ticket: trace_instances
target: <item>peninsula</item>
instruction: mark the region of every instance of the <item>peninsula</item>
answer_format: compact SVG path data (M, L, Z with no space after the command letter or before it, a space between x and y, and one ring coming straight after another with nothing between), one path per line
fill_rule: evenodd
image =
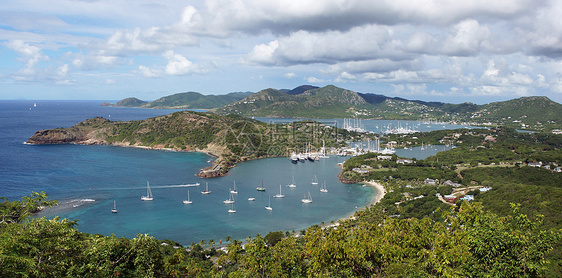
M217 157L212 166L202 170L198 175L205 178L223 176L238 162L254 159L278 156L288 156L294 152L302 152L306 149L313 150L318 150L322 147L337 147L344 146L346 140L360 140L364 135L312 121L293 122L284 124L269 124L255 120L234 115L221 115L209 113L186 111L181 111L170 114L138 121L112 121L99 117L86 120L68 128L61 128L37 131L26 143L31 144L72 144L95 145L109 145L180 151L191 151L204 152Z

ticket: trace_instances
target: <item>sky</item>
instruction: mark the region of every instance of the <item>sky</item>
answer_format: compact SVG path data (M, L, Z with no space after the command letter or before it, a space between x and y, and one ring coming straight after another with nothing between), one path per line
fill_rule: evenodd
M29 99L118 100L128 97L152 100L175 93L193 91L205 94L222 94L245 91L256 92L265 88L291 89L304 84L319 86L333 85L358 92L430 101L487 103L527 96L546 96L557 102L562 103L562 3L558 0L367 0L196 0L166 0L3 0L0 9L0 99Z

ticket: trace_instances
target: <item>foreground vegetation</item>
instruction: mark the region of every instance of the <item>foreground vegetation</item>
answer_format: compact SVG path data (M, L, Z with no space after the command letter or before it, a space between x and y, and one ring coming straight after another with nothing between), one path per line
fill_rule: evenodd
M357 214L357 219L345 221L336 227L312 226L300 236L278 232L252 238L243 246L240 241L234 240L227 247L228 253L201 247L206 243L198 244L194 243L187 249L168 241L159 241L147 235L140 235L132 239L120 238L80 233L75 227L76 222L63 219L26 219L24 210L48 203L42 193L26 197L23 201L1 202L0 211L3 220L0 226L0 276L5 277L294 277L318 276L329 277L412 276L533 277L545 275L550 262L544 259L560 239L560 231L538 229L544 220L541 216L531 219L521 213L519 205L511 205L511 213L504 217L485 211L480 203L464 203L458 208L444 210L438 222L428 218L393 219L383 217L376 206Z

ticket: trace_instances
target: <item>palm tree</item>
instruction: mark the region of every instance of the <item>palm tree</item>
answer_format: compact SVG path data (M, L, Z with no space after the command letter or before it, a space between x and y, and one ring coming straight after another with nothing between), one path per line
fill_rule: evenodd
M206 244L206 241L205 240L201 240L200 243L200 244L203 248Z
M226 242L231 242L232 239L231 236L226 236L225 240L226 238Z
M214 239L210 239L209 242L208 241L210 247L212 248L215 243Z

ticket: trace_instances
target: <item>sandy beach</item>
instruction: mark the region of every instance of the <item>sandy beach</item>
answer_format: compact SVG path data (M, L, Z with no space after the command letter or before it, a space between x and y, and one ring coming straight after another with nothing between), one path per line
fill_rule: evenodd
M385 196L386 192L383 185L375 181L362 182L364 183L364 184L375 187L378 192L378 193L371 203L371 205L373 205L377 203Z
M375 188L378 192L373 198L370 204L368 205L373 205L377 203L385 196L386 192L383 185L375 181L366 181L362 182L365 186L370 186L375 187ZM335 227L339 226L339 221L344 221L348 219L354 219L354 216L355 212L353 212L348 215L339 219L339 220L334 222L337 222L326 227ZM361 208L356 208L359 209Z

